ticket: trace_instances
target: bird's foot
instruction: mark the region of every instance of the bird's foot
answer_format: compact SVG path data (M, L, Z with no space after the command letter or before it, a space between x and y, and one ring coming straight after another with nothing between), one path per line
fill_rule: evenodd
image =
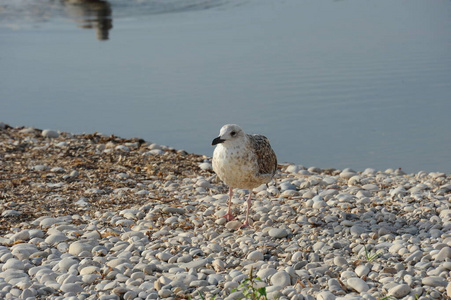
M253 226L247 221L245 221L241 226L240 228L243 229L249 228L253 228Z
M227 213L221 217L219 218L224 218L228 221L231 221L235 219L235 217L229 212Z

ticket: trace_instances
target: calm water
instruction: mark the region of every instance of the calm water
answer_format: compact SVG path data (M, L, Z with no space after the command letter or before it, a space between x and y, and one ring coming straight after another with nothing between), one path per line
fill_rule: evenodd
M88 4L49 0L0 0L0 120L13 126L31 126L43 129L49 128L78 133L95 131L127 137L137 137L196 153L210 155L214 149L209 145L224 123L238 123L249 133L262 133L269 137L281 162L288 161L308 166L363 169L370 167L381 169L402 167L406 172L431 171L451 172L451 1L441 0L316 1L311 0L181 1L100 1Z

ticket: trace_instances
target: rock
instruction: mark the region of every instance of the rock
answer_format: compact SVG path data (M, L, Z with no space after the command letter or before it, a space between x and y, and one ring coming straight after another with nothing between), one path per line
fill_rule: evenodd
M2 270L5 271L9 269L22 270L24 270L25 267L23 262L19 260L14 258L11 258L6 261L6 263L2 266Z
M61 285L60 290L65 293L73 293L77 294L80 293L85 290L84 289L79 283L67 283Z
M445 287L448 283L445 278L438 276L429 276L431 277L426 277L422 279L422 284L434 287L438 287L441 286Z
M264 257L262 252L257 250L254 251L248 254L247 259L250 260L255 261L259 261L263 260Z
M256 275L263 280L265 280L270 277L276 273L277 273L277 270L273 268L266 268L264 269L260 269L257 273Z
M344 258L340 256L338 256L334 258L334 264L338 266L344 266L348 264L347 260Z
M291 280L290 276L287 272L282 270L277 272L271 277L270 281L273 286L277 286L284 287L291 285Z
M203 259L199 259L186 263L180 265L181 268L190 269L198 269L204 267L209 261L209 259L205 259L207 258Z
M81 269L79 273L81 274L79 275L87 275L91 274L100 273L100 268L95 266L87 266L89 267L85 267Z
M407 262L417 262L422 258L423 254L424 253L420 250L418 250L416 251L410 255L404 260Z
M288 236L288 231L286 229L278 228L271 228L268 232L269 236L273 238L283 238Z
M184 209L180 207L172 207L168 206L166 207L165 207L161 210L165 213L178 214L182 215L185 214L185 209Z
M119 145L115 147L115 150L121 152L130 152L130 148L124 145Z
M240 221L230 221L226 223L225 228L229 229L230 230L237 230L241 228L242 224Z
M194 280L195 281L191 281L189 284L190 287L196 287L207 286L209 285L208 281L204 280Z
M323 291L318 294L317 293L316 299L319 300L335 300L336 298L336 296L330 292L328 291Z
M365 281L361 279L356 277L352 277L352 278L347 279L347 285L352 289L360 293L366 292L369 290L369 286L368 285Z
M406 193L407 195L407 192L404 187L400 186L401 187L397 187L393 189L389 192L392 197L401 196L405 195Z
M285 182L280 184L280 188L281 192L288 190L296 190L296 186L288 182Z
M8 269L0 273L0 278L3 278L5 282L7 282L16 281L16 279L22 280L22 278L28 278L28 275L24 272L21 270L12 269Z
M378 191L379 189L379 187L375 184L366 184L361 187L364 189L370 191Z
M76 256L80 255L81 253L85 251L90 252L93 248L93 247L90 243L82 241L74 241L69 247L69 248L68 252L73 255Z
M11 253L19 260L29 259L31 255L39 251L35 245L27 243L21 243L15 245L11 247Z
M345 171L345 170L341 172L339 176L342 178L346 179L350 179L352 177L356 175L356 173L352 171Z
M405 284L398 284L389 289L388 294L390 296L392 296L396 298L402 298L410 293L411 289L409 285Z
M165 252L161 252L157 254L156 257L162 261L166 262L173 257L173 255L169 253Z
M291 173L297 173L301 168L297 165L289 165L288 167L287 165L286 172Z
M48 228L55 224L64 222L61 219L57 218L50 217L46 217L41 220L39 224L42 228Z
M43 137L50 138L57 138L59 137L59 133L55 131L48 129L44 129L46 130L43 130L41 134Z
M4 210L1 215L1 216L6 218L11 217L13 217L21 215L22 213L21 211L13 210Z
M207 162L199 164L200 169L204 171L207 171L212 170L212 165L209 163L205 163Z
M78 265L78 261L70 257L66 258L64 258L58 262L58 267L61 272L65 272L73 265Z
M158 296L160 296L162 298L166 298L172 295L172 294L171 290L167 289L162 289L158 291Z
M370 271L370 269L365 265L360 265L356 267L355 272L359 277L367 276Z
M435 261L440 262L446 261L447 259L451 259L451 248L449 247L443 247L440 251L435 258Z
M65 234L61 233L56 233L48 236L45 240L45 242L51 245L57 245L57 244L65 241L69 239L68 238Z
M334 293L336 293L342 291L343 291L342 287L339 281L336 278L332 278L328 280L328 286L330 291Z
M10 239L15 242L20 241L25 241L30 239L30 231L28 230L23 230L11 236Z
M350 229L350 233L354 236L358 237L359 236L366 231L366 229L362 227L357 225L353 225Z

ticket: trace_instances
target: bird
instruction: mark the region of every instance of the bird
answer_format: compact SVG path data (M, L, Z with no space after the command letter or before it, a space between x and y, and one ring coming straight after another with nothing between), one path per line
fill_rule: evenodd
M249 212L251 207L252 189L264 184L268 184L273 178L277 169L277 158L275 153L270 144L269 139L262 135L256 134L251 135L244 132L241 127L235 124L226 124L220 130L219 136L213 139L212 146L216 146L213 154L212 163L213 169L217 176L229 187L228 212L223 216L228 222L234 219L231 210L231 204L233 193L233 188L249 189L249 194L247 200L247 205L246 218L243 227L249 227Z

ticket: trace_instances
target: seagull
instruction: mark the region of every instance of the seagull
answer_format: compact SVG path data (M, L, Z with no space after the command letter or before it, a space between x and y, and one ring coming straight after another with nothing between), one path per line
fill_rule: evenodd
M247 201L247 206L246 219L242 227L249 226L249 213L251 206L252 189L264 184L268 184L272 179L276 172L277 168L277 157L270 144L269 139L262 135L255 134L253 135L246 134L237 124L228 124L221 127L219 136L212 141L212 146L216 146L213 155L212 165L215 172L224 183L229 186L228 212L223 216L228 221L232 221L234 217L231 212L231 204L233 193L233 188L249 189L249 194Z

